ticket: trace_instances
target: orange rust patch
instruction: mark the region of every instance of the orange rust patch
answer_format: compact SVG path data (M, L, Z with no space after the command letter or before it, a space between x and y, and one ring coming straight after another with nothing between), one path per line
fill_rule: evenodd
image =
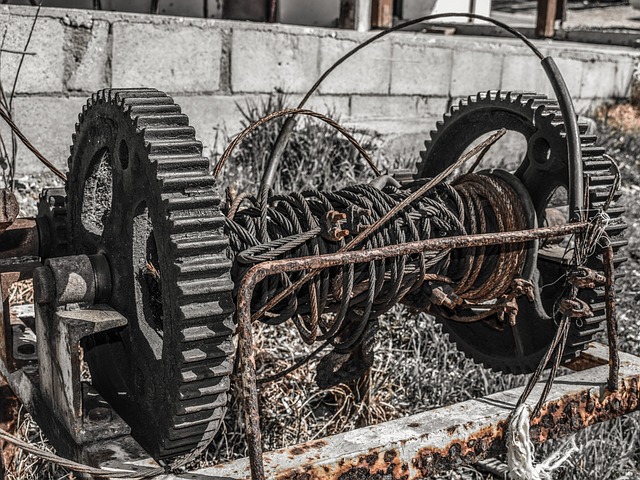
M413 461L413 465L420 473L421 477L427 477L436 473L450 470L462 464L474 463L481 459L498 453L504 446L503 436L508 424L504 421L500 421L496 426L489 426L484 428L464 439L453 440L448 446L441 448L426 447L419 450Z
M408 480L408 465L402 462L398 453L394 448L383 452L375 451L351 460L342 460L337 463L334 468L325 465L318 469L312 465L305 465L296 470L290 469L277 476L277 480L326 480L330 479L355 480L391 478L401 480Z
M294 455L300 455L305 453L311 450L319 448L327 445L327 442L323 440L318 440L314 441L311 441L301 445L295 446L289 449L289 452Z

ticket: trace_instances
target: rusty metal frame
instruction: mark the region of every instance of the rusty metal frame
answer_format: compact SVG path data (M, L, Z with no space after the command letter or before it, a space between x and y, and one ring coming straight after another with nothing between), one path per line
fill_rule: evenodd
M493 457L505 451L505 434L509 417L524 387L514 389L432 410L267 453L265 457L266 478L281 480L322 480L380 478L411 480L449 471L454 467L474 463L488 457ZM639 410L640 357L621 353L621 387L615 392L606 391L608 349L605 345L594 344L571 366L576 371L559 378L542 409L541 414L532 420L531 438L536 443L570 434L597 423ZM186 480L190 478L240 480L249 478L249 460L245 458L228 463L201 469L184 476L177 475L177 480ZM539 397L544 387L544 382L539 382L532 393Z
M285 259L263 262L252 267L245 275L239 285L237 296L237 318L239 333L239 362L242 375L242 392L244 401L245 421L251 476L253 480L265 480L264 459L259 418L257 383L253 341L251 306L254 291L259 282L269 276L286 272L319 270L337 266L374 261L392 257L422 253L428 251L439 251L449 249L475 247L509 243L519 243L548 238L560 237L583 232L588 228L588 222L577 222L564 225L527 230L438 238L387 246L373 249L352 251L308 257Z

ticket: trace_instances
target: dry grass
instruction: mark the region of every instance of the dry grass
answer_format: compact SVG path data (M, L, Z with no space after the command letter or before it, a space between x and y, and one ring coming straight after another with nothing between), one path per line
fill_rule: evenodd
M523 383L526 378L494 373L468 360L449 342L433 319L423 314L412 314L398 306L381 319L376 348L376 362L371 374L371 397L369 403L356 403L349 386L340 386L327 391L320 391L314 384L314 361L282 380L260 388L261 419L266 449L274 449L449 404L507 389ZM620 331L623 350L640 355L640 327L636 320L640 307L640 249L640 166L636 159L640 151L640 140L603 126L600 139L620 164L629 222L629 261L623 266L625 277L621 281L623 290L619 298ZM558 474L558 478L601 479L638 478L640 461L639 415L631 415L580 432L575 439L581 450ZM284 368L305 355L309 348L301 342L291 326L270 327L261 325L257 333L257 363L259 375L269 375ZM198 467L246 455L243 421L238 378L234 378L231 402L224 426L207 452L191 466ZM332 158L349 159L344 163L321 162L308 143L307 150L299 149L303 165L311 165L304 175L290 178L293 187L330 185L331 178L345 174L347 182L357 180L362 171L353 166L354 153L340 150L341 145L336 146ZM65 478L67 472L46 467L36 460L21 455L17 460L16 474L8 478L19 480L30 478L54 479ZM236 163L250 185L254 185L263 162L250 162L237 157ZM468 466L447 474L446 478L455 479L493 478ZM41 441L37 428L25 416L21 427L24 436ZM253 146L242 155L253 155L270 145L264 137L255 137ZM549 443L539 449L540 456L547 456L551 451L564 448L563 440ZM313 134L316 128L303 125L297 139ZM266 138L274 139L273 132L266 132Z
M606 105L599 108L596 113L597 120L615 130L625 133L636 133L640 132L640 106L625 103L624 104Z

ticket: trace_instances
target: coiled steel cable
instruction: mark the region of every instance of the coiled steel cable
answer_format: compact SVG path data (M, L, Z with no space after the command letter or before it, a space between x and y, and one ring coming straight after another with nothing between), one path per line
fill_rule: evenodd
M460 312L437 307L448 317L460 321L480 321L498 310L497 302L478 313L472 307L496 300L505 295L525 263L525 244L434 252L324 270L296 292L282 300L261 319L264 323L279 324L291 318L305 342L328 341L339 351L349 351L360 343L367 324L410 295L420 298L425 307L434 281L451 284L454 293L464 301ZM338 252L360 229L372 224L422 185L424 180L399 187L390 184L382 189L364 183L333 192L308 191L270 197L268 209L263 209L260 200L247 196L229 201L226 228L235 257L233 277L238 278L253 264L278 258L296 257ZM505 181L487 174L466 174L451 184L443 183L434 188L370 236L361 246L366 249L438 237L525 229L526 225L524 210L516 193ZM252 308L257 310L280 292L303 276L304 272L271 277L262 282ZM349 236L339 240L327 240L323 227L324 217L331 211L350 212L351 222ZM267 242L262 240L266 230Z

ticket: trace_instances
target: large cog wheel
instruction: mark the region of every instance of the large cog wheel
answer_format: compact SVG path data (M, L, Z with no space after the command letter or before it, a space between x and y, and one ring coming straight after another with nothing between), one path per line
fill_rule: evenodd
M94 385L131 427L133 436L157 459L178 456L208 442L217 431L225 412L234 352L232 337L234 332L231 267L219 204L209 166L187 117L168 95L153 89L107 89L94 94L81 113L71 149L67 188L70 235L73 254L102 253L108 258L112 279L112 294L108 303L128 319L128 325L121 330L94 337L84 346Z
M502 128L522 134L527 142L527 152L512 173L526 189L536 212L538 226L547 224L547 212L558 189L570 190L570 183L564 123L557 102L542 95L531 93L490 91L471 96L452 107L432 132L417 168L416 178L433 177L454 162L483 135ZM537 283L539 295L535 303L523 298L518 300L519 312L516 327L503 329L495 328L497 321L464 323L436 317L450 337L466 355L492 369L510 373L529 373L535 369L554 335L558 318L554 313L554 304L562 294L567 259L563 248L553 244L541 245L531 280ZM580 125L584 181L589 194L585 207L590 219L599 212L615 185L615 169L602 148L595 146L595 137L586 135L586 125ZM581 351L603 330L605 317L604 289L600 287L593 290L582 289L579 296L589 304L595 316L575 321L570 330L564 361L573 358ZM618 190L608 211L610 220L606 227L607 234L611 237L615 253L614 263L616 267L625 260L618 251L626 242L622 234L626 226L622 217L624 208L614 204L620 194ZM602 272L601 250L597 249L588 259L586 266ZM564 211L568 216L568 207Z

